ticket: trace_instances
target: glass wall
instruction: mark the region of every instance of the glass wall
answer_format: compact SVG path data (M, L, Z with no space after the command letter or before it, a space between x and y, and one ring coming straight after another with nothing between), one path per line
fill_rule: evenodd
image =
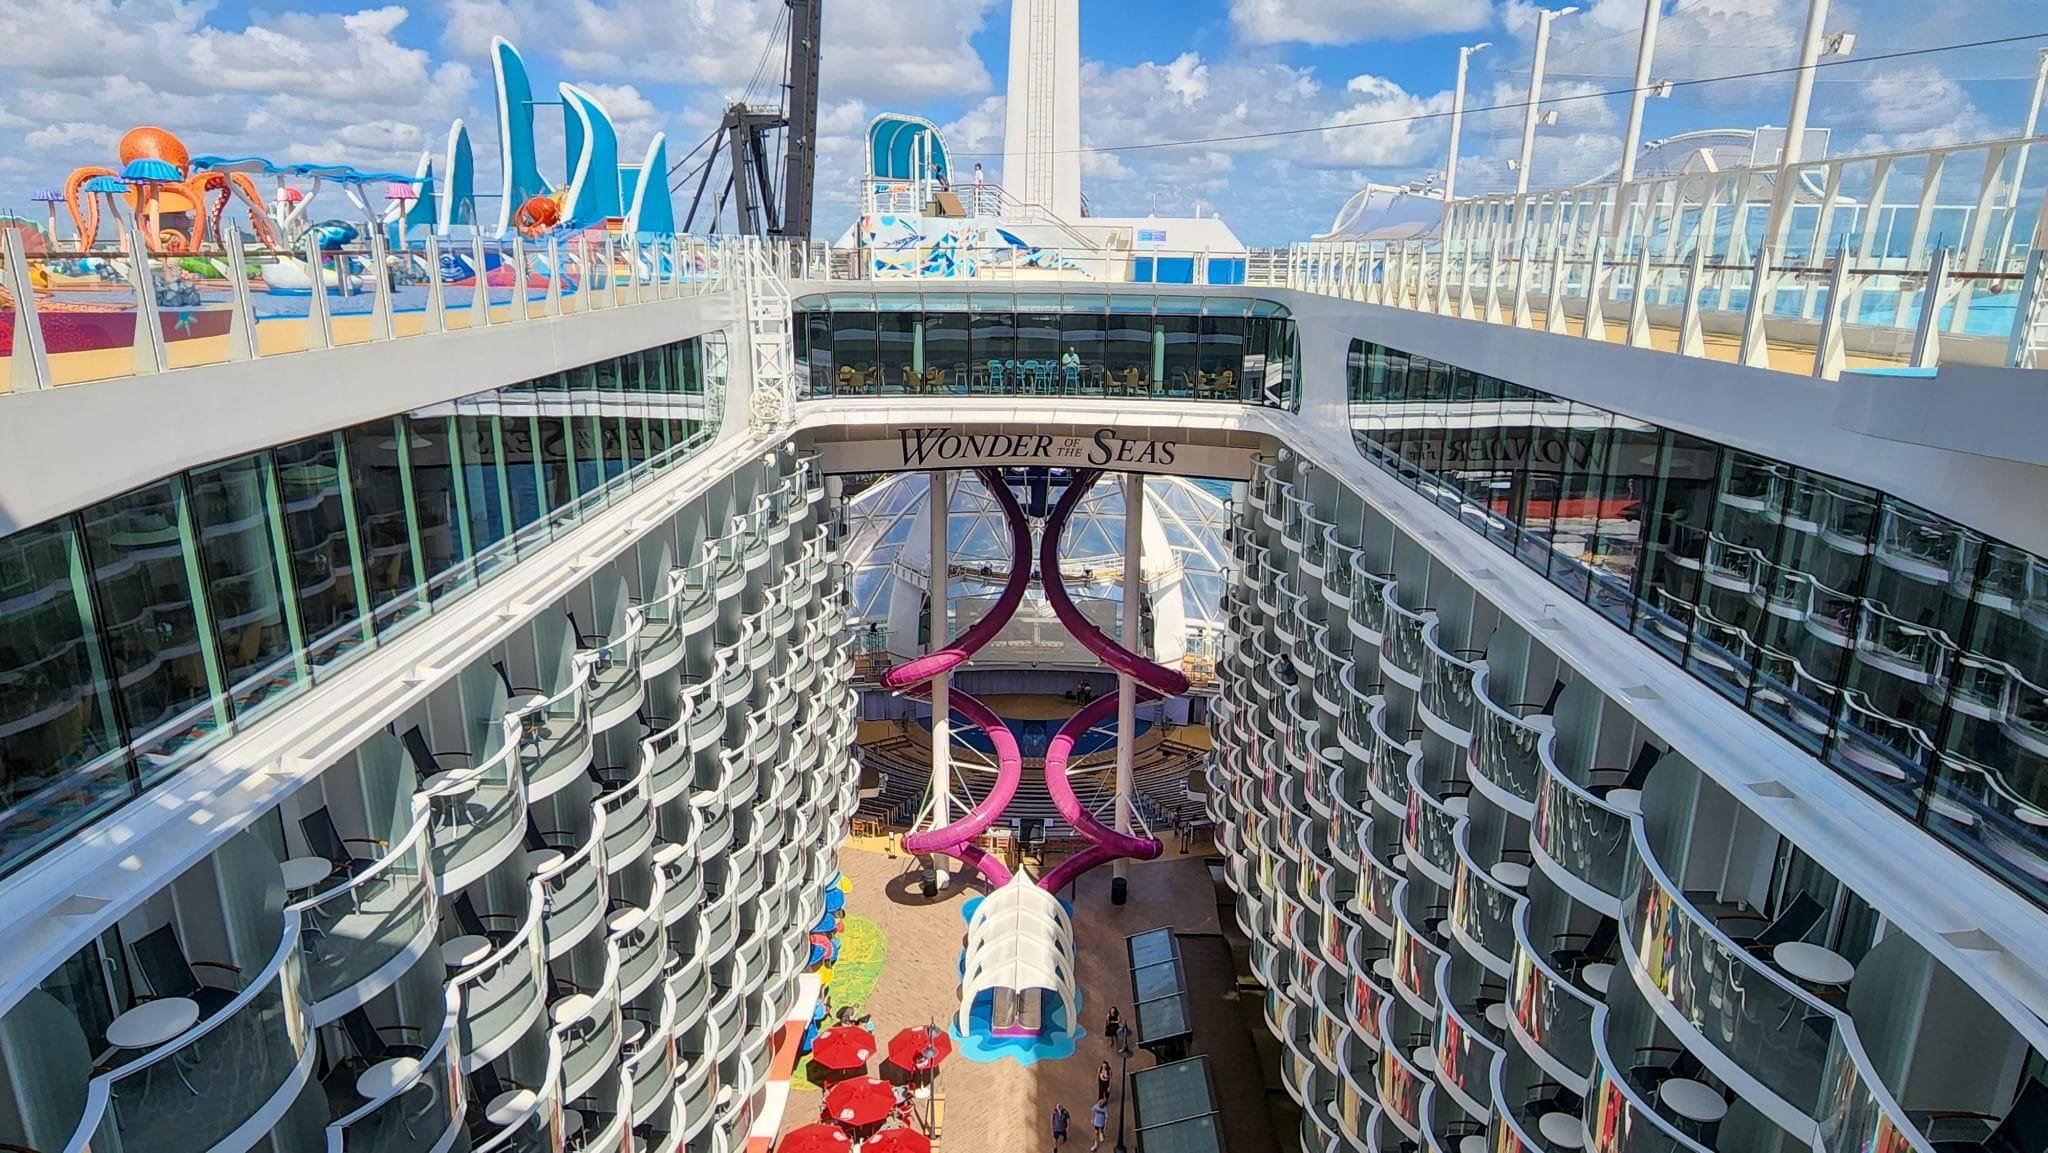
M201 751L389 635L500 571L515 545L535 546L575 520L576 501L603 501L702 445L717 397L708 394L698 341L687 341L191 470L0 539L0 875L192 761Z
M1295 409L1296 333L1285 307L1257 298L1191 294L975 292L835 293L803 297L794 304L796 354L805 396L961 394L1127 396L1251 403Z
M2048 605L2048 562L1878 491L1382 346L1354 340L1347 363L1351 419L1361 452L1694 676L2035 899L2048 904Z

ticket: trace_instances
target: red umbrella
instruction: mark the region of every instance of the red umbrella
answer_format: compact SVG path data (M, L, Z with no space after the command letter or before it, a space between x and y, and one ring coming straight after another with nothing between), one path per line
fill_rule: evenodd
M951 1054L952 1044L945 1031L934 1025L904 1028L890 1040L888 1047L888 1060L902 1069L925 1072L935 1067Z
M894 1127L881 1130L865 1141L862 1147L862 1153L931 1153L932 1145L930 1138L914 1129L902 1127Z
M846 1132L835 1126L818 1122L795 1129L786 1134L776 1146L777 1153L849 1153L852 1147Z
M876 1124L887 1118L896 1105L894 1089L889 1083L874 1077L863 1077L842 1082L827 1090L824 1101L826 1115L842 1124L857 1127Z
M837 1026L821 1031L814 1040L810 1055L813 1063L828 1069L847 1070L863 1068L876 1050L876 1040L868 1030L855 1026Z

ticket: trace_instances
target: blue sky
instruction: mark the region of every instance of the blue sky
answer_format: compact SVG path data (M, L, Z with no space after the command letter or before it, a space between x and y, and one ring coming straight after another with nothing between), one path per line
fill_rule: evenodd
M276 158L406 168L463 116L485 152L492 135L486 45L498 33L521 45L540 85L573 79L598 93L621 126L625 154L636 155L651 132L666 129L677 157L706 135L726 100L746 90L780 4L770 0L425 0L409 8L332 0L253 4L238 0L0 0L0 208L34 211L27 194L79 165L112 163L114 140L130 125L153 122L183 135L197 152L258 152ZM1083 0L1084 143L1096 148L1351 123L1367 125L1283 140L1093 153L1083 159L1088 198L1102 214L1216 210L1251 243L1281 243L1325 228L1345 198L1365 181L1402 182L1441 170L1457 46L1491 41L1474 59L1469 100L1474 108L1523 98L1537 5L1524 0ZM2015 135L2024 117L2041 40L1887 60L1887 52L2048 32L2048 5L2034 0L1835 0L1827 29L1857 34L1850 63L1825 71L1812 122L1832 129L1831 152L1843 154ZM919 112L944 126L956 154L1000 154L1009 6L996 0L827 0L818 231L835 235L851 218L861 127L880 109ZM1790 63L1806 0L1664 0L1656 77L1695 80ZM1585 10L1555 22L1546 97L1582 96L1627 86L1644 0L1581 0ZM1625 104L1619 97L1560 100L1558 122L1541 130L1532 175L1538 186L1596 178L1617 162ZM1682 87L1671 99L1650 101L1646 139L1695 129L1784 123L1789 77ZM1511 187L1522 113L1481 111L1468 116L1459 175L1461 192Z

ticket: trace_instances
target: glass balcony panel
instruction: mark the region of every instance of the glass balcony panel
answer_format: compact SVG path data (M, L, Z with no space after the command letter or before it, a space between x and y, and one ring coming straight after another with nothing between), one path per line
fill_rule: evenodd
M1886 500L1879 518L1876 553L1880 561L1897 570L1931 581L1951 579L1963 557L1968 556L1974 561L1974 538L1958 525L1901 503Z
M1868 600L1861 602L1857 625L1856 646L1859 660L1916 684L1937 684L1947 680L1949 662L1956 649L1955 644L1938 630L1906 622L1888 614Z
M600 796L597 803L604 814L604 856L606 870L614 872L632 859L649 843L652 833L652 814L647 795L645 773L637 773L625 778Z
M338 1134L341 1153L433 1153L461 1142L459 1134L449 1142L463 1122L460 1094L455 1091L459 1076L454 1048L449 1044L454 1032L451 1023L420 1061L413 1074L385 1098L369 1103L333 1123L328 1129L330 1146Z
M430 835L435 872L443 878L469 868L504 846L515 833L525 814L524 781L515 764L516 745L507 744L489 753L483 761L470 767L444 772L442 784L424 791L434 813Z
M1447 887L1454 875L1458 862L1454 837L1457 824L1467 799L1462 797L1452 797L1440 802L1418 786L1410 791L1410 802L1406 816L1405 843L1410 853L1411 867L1418 862L1440 874L1436 879Z
M1481 693L1477 698L1478 710L1470 763L1473 772L1520 800L1536 803L1544 772L1538 747L1553 721L1539 712L1544 706L1532 702L1500 705Z
M1607 1050L1606 1008L1602 1008L1588 1043L1597 1055L1587 1089L1585 1117L1591 1122L1586 1126L1587 1148L1602 1153L1709 1153L1708 1149L1677 1131L1639 1094ZM1876 1153L1883 1147L1871 1147L1866 1153Z
M1447 1006L1436 1019L1433 1043L1437 1078L1445 1085L1454 1087L1470 1101L1483 1107L1491 1100L1492 1068L1501 1051L1485 1039L1478 1029L1460 1017L1456 1011Z
M273 958L227 1006L175 1039L95 1079L88 1093L80 1137L90 1136L88 1148L166 1153L207 1153L270 1104L297 1074L300 1060L314 1036L306 1011L308 998L297 919L290 917Z
M1430 614L1408 610L1401 606L1395 598L1395 585L1390 582L1384 589L1387 627L1382 644L1382 655L1385 666L1406 676L1406 680L1419 681L1424 649L1422 630Z
M1740 947L1696 912L1639 844L1630 896L1624 907L1623 944L1655 990L1715 1048L1795 1108L1812 1109L1818 1101L1823 1071L1836 1023L1834 1012Z
M1825 1110L1819 1121L1820 1138L1815 1148L1822 1153L1935 1153L1936 1148L1916 1129L1884 1083L1874 1072L1853 1032L1838 1032L1823 1074Z
M536 797L550 796L586 764L591 754L586 679L580 670L570 685L519 712L521 732L518 748L519 763L530 794Z
M694 761L685 738L684 726L678 723L642 741L642 761L648 766L650 791L657 798L672 798L684 790L693 778Z
M562 1044L562 1080L566 1096L577 1097L617 1059L619 1034L619 1009L615 992L608 992L598 997L585 1015L557 1026L556 1033ZM607 990L616 990L616 983L607 982Z
M596 641L595 645L580 655L590 663L592 689L590 707L592 715L600 717L613 713L627 702L638 697L645 690L639 672L638 633L644 620L641 609L635 607L627 609L625 629L620 636L604 638L582 638L587 642Z
M600 841L590 840L556 866L535 874L542 888L544 909L542 923L549 956L556 957L582 938L594 924L606 898Z
M1531 942L1529 937L1527 906L1515 912L1517 946L1508 1007L1521 1033L1564 1066L1584 1076L1593 1065L1590 1026L1598 1002L1550 968L1542 959L1550 942Z
M461 997L460 1052L470 1054L502 1052L504 1034L537 1013L546 988L545 952L541 929L541 902L535 901L525 925L513 939L476 966L455 976L454 983Z
M429 818L423 806L403 838L369 869L292 907L300 914L309 994L316 1004L358 983L398 956L433 923L436 907L428 835Z
M1450 650L1438 645L1435 626L1424 629L1421 704L1435 718L1462 732L1471 733L1476 705L1473 677L1483 653L1477 650Z
M1511 964L1516 952L1513 917L1521 902L1520 895L1496 883L1468 854L1460 853L1452 893L1451 922L1468 942L1502 964Z
M1630 817L1607 806L1554 769L1545 775L1531 832L1534 841L1547 857L1571 875L1599 892L1620 900L1627 880L1626 868L1629 858Z

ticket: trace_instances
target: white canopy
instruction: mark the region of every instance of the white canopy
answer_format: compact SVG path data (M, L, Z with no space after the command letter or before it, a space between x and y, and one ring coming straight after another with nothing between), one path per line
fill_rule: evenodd
M1064 1006L1069 1029L1078 1024L1076 997L1077 972L1071 918L1056 896L1040 888L1022 869L1006 885L982 899L969 925L956 1025L963 1034L969 1027L973 1003L980 992L1046 990L1058 995Z

